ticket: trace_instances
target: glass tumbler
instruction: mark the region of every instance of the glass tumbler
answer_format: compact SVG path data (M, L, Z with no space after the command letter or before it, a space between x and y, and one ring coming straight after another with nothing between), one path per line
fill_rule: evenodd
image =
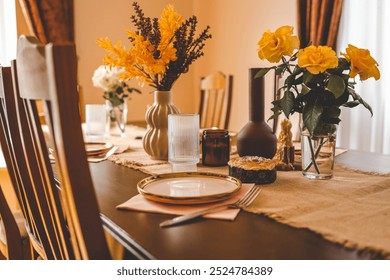
M106 106L103 104L86 104L85 116L86 124L86 134L89 140L93 141L94 140L98 140L104 138L107 132L107 119Z
M173 172L193 172L197 170L197 164L199 161L199 114L170 114L168 117L168 161L171 163Z

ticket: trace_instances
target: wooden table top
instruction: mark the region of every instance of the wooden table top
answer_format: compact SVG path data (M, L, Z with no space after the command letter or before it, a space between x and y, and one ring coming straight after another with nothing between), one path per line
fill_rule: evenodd
M150 175L107 161L99 163L91 163L90 167L97 195L104 224L108 231L131 252L140 259L242 259L368 259L381 257L365 253L361 253L330 242L324 239L319 235L305 229L299 229L282 224L264 216L241 211L234 222L205 219L202 219L178 226L164 229L159 227L159 223L173 216L172 215L147 213L133 211L117 210L115 207L138 193L136 187L137 181ZM337 162L350 167L369 171L390 172L390 156L350 151L337 157Z

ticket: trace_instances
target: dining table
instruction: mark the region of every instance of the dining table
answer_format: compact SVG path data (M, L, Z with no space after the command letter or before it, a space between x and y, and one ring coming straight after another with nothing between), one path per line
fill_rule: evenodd
M151 175L142 171L122 165L110 160L106 160L96 163L90 163L90 170L94 184L104 227L114 239L120 243L134 259L187 260L298 260L382 259L386 257L378 251L372 250L361 250L335 242L330 241L314 231L304 227L297 227L283 223L271 217L242 210L233 221L199 218L179 225L161 229L160 223L175 216L169 214L155 213L118 209L117 206L138 194L137 182ZM390 155L385 155L359 151L349 150L337 156L336 162L352 169L362 170L366 172L379 172L390 175Z

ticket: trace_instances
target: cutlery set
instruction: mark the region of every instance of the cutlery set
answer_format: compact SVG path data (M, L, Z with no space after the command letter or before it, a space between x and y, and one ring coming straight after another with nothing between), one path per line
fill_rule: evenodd
M203 210L180 216L165 221L160 223L160 227L168 227L182 223L205 215L213 212L220 211L227 208L240 209L244 208L250 205L259 194L261 190L260 186L256 185L250 188L245 195L235 202L230 204L226 204L220 205Z
M99 154L91 156L88 156L88 162L96 163L99 162L106 160L118 150L118 146L114 146L107 152L106 152Z

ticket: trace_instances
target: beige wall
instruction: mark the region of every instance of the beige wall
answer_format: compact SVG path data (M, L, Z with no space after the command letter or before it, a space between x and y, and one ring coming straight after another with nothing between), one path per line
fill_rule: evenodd
M212 39L206 47L206 54L204 58L198 62L195 68L195 79L207 73L207 72L220 70L234 76L233 97L233 103L230 124L230 129L237 132L248 120L248 69L252 67L263 67L268 64L257 57L257 43L263 32L269 29L273 30L282 25L296 25L296 1L288 0L243 0L239 1L233 0L194 0L194 11L198 15L201 22L205 22L211 26ZM273 92L271 75L268 75L266 87L266 105L265 110L267 120L270 114L270 104Z
M178 11L186 18L193 14L197 15L199 22L198 31L207 25L211 26L212 39L206 42L205 55L193 64L189 73L182 76L174 87L174 103L184 112L196 112L198 107L198 81L200 77L217 70L234 75L234 93L230 129L237 132L248 120L248 68L265 66L266 64L257 58L257 42L264 31L268 29L273 30L282 25L296 25L296 1L286 0L180 0L173 1L164 0L140 0L139 3L148 17L159 17L161 11L167 3L173 3ZM96 38L108 36L114 41L121 39L124 43L126 39L125 29L130 28L130 17L133 13L130 0L99 1L93 0L77 0L75 4L75 18L77 51L79 56L79 75L85 103L103 103L101 90L93 87L91 80L94 69L98 67L104 55L104 51L98 48L95 42ZM133 95L129 108L129 120L143 120L147 104L153 103L152 88L144 86L142 96ZM272 92L272 82L269 76L267 88L266 117L268 119Z

